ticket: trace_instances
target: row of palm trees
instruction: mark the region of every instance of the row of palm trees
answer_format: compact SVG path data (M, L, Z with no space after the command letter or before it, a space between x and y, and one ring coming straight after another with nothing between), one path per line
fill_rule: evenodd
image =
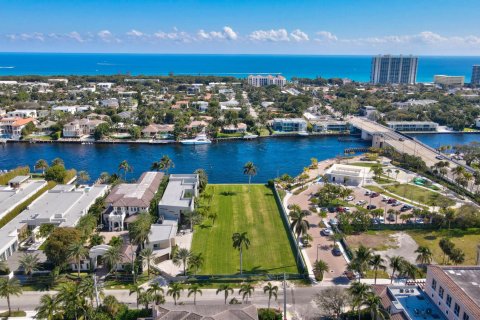
M362 309L370 313L370 319L389 319L389 313L382 308L381 298L374 292L372 286L364 283L358 282L354 282L347 290L351 297L352 307L353 312L355 308L358 315L358 319L361 319Z
M353 256L348 266L349 271L357 272L361 277L365 276L366 272L370 270L374 272L374 283L376 284L378 273L380 271L385 271L387 267L387 262L381 255L373 253L372 250L362 245L353 252ZM391 278L391 284L396 275L410 279L415 280L420 271L417 266L409 262L400 256L388 257L388 266L392 269ZM432 260L432 253L427 247L420 247L414 252L418 253L417 260L420 263L424 265L429 264Z

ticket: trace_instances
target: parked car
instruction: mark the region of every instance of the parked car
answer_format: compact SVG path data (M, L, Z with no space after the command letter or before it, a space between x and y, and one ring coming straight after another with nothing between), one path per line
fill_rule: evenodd
M389 204L392 204L396 202L397 202L397 200L393 198L391 198L387 200L388 205Z
M412 206L406 205L405 205L401 207L400 211L403 212L408 211L412 209Z
M348 201L351 201L355 199L355 197L353 196L349 196L345 199Z
M330 228L325 228L321 230L321 235L326 236L332 236L334 233L332 229Z
M366 209L371 210L375 209L378 207L375 205L368 205L366 208Z
M335 256L341 256L342 254L342 252L338 246L339 245L335 245L333 249L332 250L332 254Z
M398 206L402 204L401 202L397 201L396 201L391 204L391 205L395 207L396 206Z
M438 160L443 160L444 157L440 155L437 155L435 158Z
M345 212L346 211L344 207L337 207L336 210L338 212Z
M337 225L338 223L337 219L333 218L329 220L330 225Z
M348 207L344 207L345 212L351 212L351 209Z
M387 216L387 220L392 222L396 220L395 215L396 214L391 213Z
M366 191L365 191L364 195L369 196L372 192L368 190Z
M387 202L389 199L390 198L386 196L382 196L382 200L383 202Z
M367 201L365 200L360 200L355 204L361 206L367 203Z
M378 197L380 194L376 192L374 192L370 194L370 197L373 198Z

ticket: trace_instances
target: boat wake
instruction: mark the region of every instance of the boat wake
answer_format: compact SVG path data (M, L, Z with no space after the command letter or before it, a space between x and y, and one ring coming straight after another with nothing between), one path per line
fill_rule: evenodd
M116 64L110 63L106 63L101 62L97 63L97 65L106 66L116 66Z
M16 67L12 66L0 66L0 69L13 69Z

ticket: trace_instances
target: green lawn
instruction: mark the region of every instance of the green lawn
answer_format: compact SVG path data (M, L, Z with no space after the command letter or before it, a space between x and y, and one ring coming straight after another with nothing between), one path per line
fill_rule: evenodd
M195 227L191 251L196 253L201 252L205 260L199 274L235 274L239 272L239 252L232 247L232 234L236 232L247 232L251 243L249 250L244 250L243 261L243 269L245 273L281 273L285 272L298 273L297 268L284 225L281 219L279 209L276 203L272 190L263 185L208 185L206 192L213 195L210 205L211 211L217 213L218 217L213 226L211 220L205 220L203 224Z
M412 185L413 184L400 184L396 185L389 185L384 188L393 193L411 200L422 203L432 206L434 205L438 206L444 203L449 206L454 205L455 201L442 195L439 193L431 191L427 189Z
M406 231L417 243L420 246L428 246L433 253L435 262L439 263L443 263L443 254L439 246L439 242L441 238L446 237L450 234L450 240L459 248L465 252L465 260L464 265L476 265L476 246L480 241L480 228L472 228L467 230L453 229L449 233L447 229L437 230L439 231L417 230L410 230Z
M369 168L376 166L384 167L378 163L366 162L356 162L348 164L350 165Z

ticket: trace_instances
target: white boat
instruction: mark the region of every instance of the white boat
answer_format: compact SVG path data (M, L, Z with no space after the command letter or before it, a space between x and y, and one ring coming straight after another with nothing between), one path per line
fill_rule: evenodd
M209 144L211 143L211 139L210 141L205 133L201 133L196 136L196 137L192 139L187 139L179 141L183 144L188 145L196 145Z
M300 131L302 132L298 132L298 135L303 136L308 136L309 135L308 132L304 131Z
M258 135L248 133L244 135L243 138L244 139L254 139L258 138Z

